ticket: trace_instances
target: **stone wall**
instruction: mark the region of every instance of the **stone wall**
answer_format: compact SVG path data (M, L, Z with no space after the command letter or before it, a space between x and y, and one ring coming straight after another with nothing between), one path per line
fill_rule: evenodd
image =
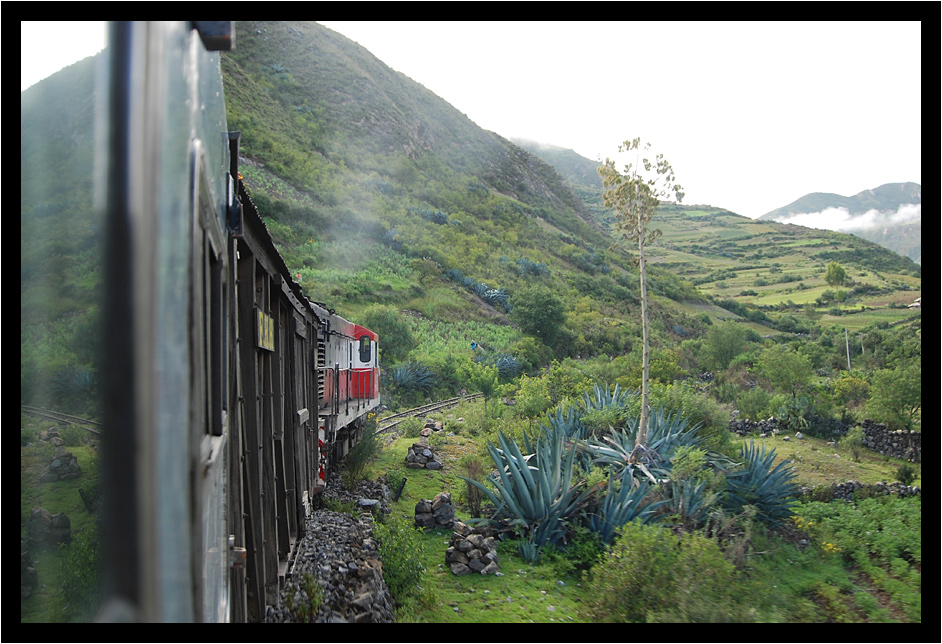
M821 501L825 502L836 501L852 501L854 497L867 497L893 495L903 497L921 495L921 488L917 486L907 486L900 482L865 484L853 481L845 482L811 488L805 488L801 490L800 498L805 501Z
M730 431L742 436L753 434L777 434L787 431L780 421L773 416L768 419L757 421L742 419L735 419L730 421L728 427ZM837 438L847 433L848 427L838 420L816 417L812 423L812 430L819 436L831 436Z
M891 431L887 429L885 425L867 419L860 424L864 433L864 443L866 447L883 455L887 455L912 462L921 462L921 432L906 430Z
M914 462L921 462L921 432L905 430L891 431L883 424L866 419L859 424L863 428L865 447L880 454ZM730 421L728 429L740 436L745 436L750 434L769 435L777 435L786 431L774 416L768 419L757 421L738 419ZM847 433L849 427L834 419L817 418L813 423L816 434L820 436L832 436L835 441Z

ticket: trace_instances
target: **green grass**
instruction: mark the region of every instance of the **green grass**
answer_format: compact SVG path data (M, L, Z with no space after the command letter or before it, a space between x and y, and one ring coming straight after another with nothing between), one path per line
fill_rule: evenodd
M409 599L396 609L396 621L402 623L519 623L584 622L585 618L580 616L582 589L579 581L569 576L559 576L551 566L528 564L519 558L512 543L497 547L502 576L471 574L459 577L454 575L444 561L444 554L452 532L442 529L427 530L422 537L427 555L424 562L426 569L423 581L430 589L424 598Z
M905 461L890 457L885 457L876 452L866 449L860 450L860 462L854 462L851 453L827 445L828 440L807 436L802 440L797 440L792 435L787 443L780 437L770 435L765 438L748 436L736 442L740 443L753 441L757 446L776 449L775 464L785 460L792 461L792 466L798 477L798 484L804 486L819 486L848 481L855 481L863 483L891 482L896 480L896 471ZM915 464L917 475L913 485L921 486L921 464Z
M820 319L820 324L831 324L844 327L851 331L857 331L876 323L883 322L895 322L908 319L920 315L920 309L879 309L855 313L848 315L835 316L827 314Z
M569 575L559 573L549 564L535 565L524 562L516 553L516 543L509 542L497 549L502 576L485 576L474 574L457 577L445 563L445 551L452 532L438 529L423 532L426 573L423 578L424 594L409 600L395 611L397 622L446 623L504 622L541 623L586 621L579 614L582 593L579 580ZM422 499L430 499L442 491L451 491L458 520L466 521L472 517L462 504L465 483L459 479L458 462L463 456L480 453L480 442L473 437L460 435L469 425L459 423L460 411L433 415L446 423L444 433L457 431L458 435L450 437L432 437L430 442L446 467L438 471L405 469L405 456L409 446L420 439L403 436L392 437L379 459L369 467L368 476L375 478L398 468L408 477L400 499L390 504L392 514L411 520L415 517L415 504Z

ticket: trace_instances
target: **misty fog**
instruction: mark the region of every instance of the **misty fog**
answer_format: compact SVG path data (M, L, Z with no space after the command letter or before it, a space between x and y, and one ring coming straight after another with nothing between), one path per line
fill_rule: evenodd
M795 224L811 228L825 229L841 232L850 232L890 226L915 223L921 221L921 204L901 204L897 211L888 211L870 210L864 213L852 214L845 207L827 208L820 212L808 213L799 213L774 217L774 221L781 223Z

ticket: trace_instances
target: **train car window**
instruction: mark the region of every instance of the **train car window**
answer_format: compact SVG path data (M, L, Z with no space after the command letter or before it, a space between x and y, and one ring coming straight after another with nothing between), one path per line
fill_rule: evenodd
M225 280L225 260L226 256L225 237L220 225L210 187L204 160L197 145L194 155L195 206L197 213L194 235L194 274L193 287L195 291L194 312L202 318L193 321L194 344L201 349L206 390L203 402L204 408L205 433L220 437L224 432L226 379L228 373L225 347L227 310Z
M100 473L103 445L101 392L104 273L103 219L95 201L96 126L108 122L95 96L105 91L99 72L107 66L108 50L81 53L51 34L51 23L22 23L24 81L28 83L28 41L36 41L49 53L76 58L62 61L63 69L41 80L37 76L21 91L20 182L21 287L20 308L21 484L22 518L21 622L91 622L99 610L101 513L104 485ZM70 28L91 34L96 27L88 23ZM100 28L101 46L105 45L105 28Z
M371 356L371 340L369 335L363 335L360 337L359 348L359 362L366 363L370 362Z

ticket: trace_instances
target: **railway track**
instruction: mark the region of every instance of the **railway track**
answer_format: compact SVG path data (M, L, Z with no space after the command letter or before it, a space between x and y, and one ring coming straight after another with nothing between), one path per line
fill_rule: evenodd
M37 408L25 405L21 405L21 411L28 414L56 421L60 423L78 425L90 432L101 436L101 423L87 419L45 409Z
M386 417L378 421L377 433L387 432L409 418L418 416L450 407L456 405L461 402L473 400L482 396L480 392L450 399L439 401L426 405L418 407Z

